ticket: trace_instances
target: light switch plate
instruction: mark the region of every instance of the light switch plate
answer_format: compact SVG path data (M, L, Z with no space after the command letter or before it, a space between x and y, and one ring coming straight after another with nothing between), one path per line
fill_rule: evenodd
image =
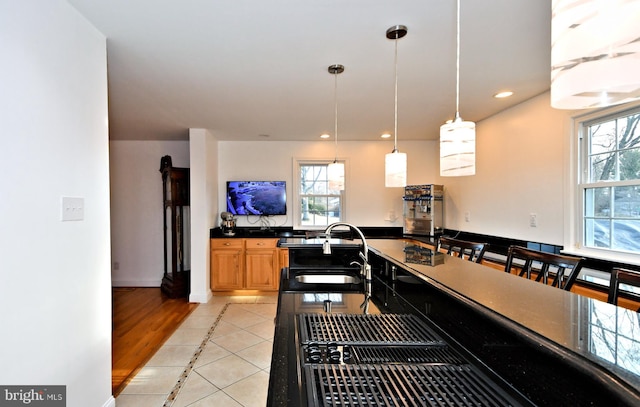
M84 220L84 198L74 197L62 197L61 218L62 221L79 221Z

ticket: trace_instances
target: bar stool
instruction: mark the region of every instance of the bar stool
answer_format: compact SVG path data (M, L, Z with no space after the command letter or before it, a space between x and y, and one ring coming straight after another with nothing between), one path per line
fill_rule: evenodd
M447 250L447 255L453 255L457 254L457 257L462 258L468 257L466 259L480 264L489 245L488 243L481 243L466 241L442 236L438 239L437 252L444 248Z
M618 298L621 284L633 286L640 287L640 272L638 271L614 267L611 272L611 275L607 302L612 303L610 304L618 305Z
M511 273L513 267L520 268L519 265L514 264L514 260L520 260L524 262L518 275L524 276L528 279L532 279L532 273L537 274L535 281L547 284L551 265L555 267L555 276L551 285L565 290L569 291L577 278L581 270L583 258L549 253L526 248L518 246L510 246L505 267L505 272ZM564 277L568 270L568 277ZM536 268L533 268L534 263L536 264Z

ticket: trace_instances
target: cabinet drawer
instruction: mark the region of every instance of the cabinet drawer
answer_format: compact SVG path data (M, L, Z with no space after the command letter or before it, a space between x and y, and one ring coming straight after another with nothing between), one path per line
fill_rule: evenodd
M277 243L279 239L269 238L248 238L250 239L245 239L246 243L246 249L269 249L277 247Z
M235 238L217 238L215 239L210 239L210 244L212 249L227 249L231 248L236 249L243 249L243 239Z

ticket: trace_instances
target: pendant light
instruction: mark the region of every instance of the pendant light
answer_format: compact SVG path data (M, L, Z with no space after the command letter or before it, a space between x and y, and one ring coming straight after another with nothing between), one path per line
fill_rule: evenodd
M585 0L581 1L553 0L552 5L551 95L551 106L560 109L578 109L608 106L632 101L640 99L640 19L640 1L618 0Z
M385 187L406 187L407 165L407 157L406 153L400 153L397 148L398 98L397 49L398 40L407 34L407 27L403 25L397 25L389 28L386 32L386 38L395 40L395 92L394 131L394 148L392 152L385 155Z
M338 162L338 113L337 90L337 76L344 71L344 66L339 64L328 66L328 72L334 75L335 80L334 83L334 91L335 123L334 127L335 145L335 155L334 162L328 165L327 170L328 182L330 190L344 190L344 163Z
M457 0L456 39L456 111L455 118L440 127L440 176L464 176L475 175L475 122L463 121L459 114L460 50L460 0Z

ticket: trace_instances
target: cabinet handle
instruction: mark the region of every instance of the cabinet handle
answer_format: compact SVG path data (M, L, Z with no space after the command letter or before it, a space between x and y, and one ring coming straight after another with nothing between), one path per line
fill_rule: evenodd
M258 246L262 246L265 244L262 242L257 243Z
M230 242L225 242L224 245L226 246L230 246Z

